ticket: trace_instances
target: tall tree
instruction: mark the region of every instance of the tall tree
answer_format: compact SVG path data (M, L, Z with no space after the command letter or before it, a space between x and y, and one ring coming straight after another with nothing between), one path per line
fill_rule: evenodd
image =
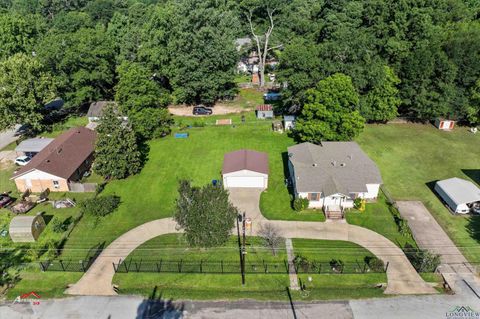
M295 133L298 139L302 141L306 141L319 144L322 140L331 141L341 141L350 140L357 136L363 129L365 120L360 114L358 110L359 99L358 94L353 86L351 78L343 74L335 74L319 82L315 89L309 89L306 93L303 109L297 121L295 129Z
M56 97L56 86L52 75L47 72L37 58L20 53L18 53L0 63L0 104L0 131L14 126L17 124L25 124L30 126L35 130L41 129L43 116L42 112L45 104L52 100Z
M75 32L71 33L64 33L50 32L40 43L38 47L38 56L47 68L48 67L60 82L59 90L61 95L69 106L78 107L96 100L103 99L112 99L115 76L115 58L110 38L106 36L105 27L98 25L94 28L82 28Z
M134 112L146 108L166 107L169 102L169 92L165 89L161 88L161 85L154 75L145 67L139 63L123 62L118 68L119 80L116 89L115 99L120 105L123 111L127 113L132 111Z
M381 77L377 79L375 87L370 90L366 95L361 98L361 108L360 108L362 115L366 120L376 122L385 122L396 117L398 113L398 107L402 101L399 97L397 86L400 82L400 79L396 76L391 68L387 66L384 67L384 72Z
M221 187L217 187L210 184L203 187L193 187L189 181L183 180L179 182L178 192L179 196L176 202L176 209L174 217L175 221L184 229L186 239L190 246L199 247L211 247L220 246L226 243L229 238L238 214L237 209L229 202L228 191Z
M234 83L234 72L237 61L237 53L234 43L239 24L234 12L231 8L231 3L212 0L182 0L157 7L146 27L146 41L139 51L140 58L153 71L166 87L170 86L172 90L173 103L201 103L212 104L218 99L226 97L233 97L236 92L236 87Z
M248 22L250 33L256 45L257 54L259 59L258 67L259 69L260 87L264 87L265 83L265 68L267 57L270 51L283 45L279 44L275 46L271 46L271 37L275 27L275 17L279 10L285 5L285 1L275 0L264 1L252 0L243 0L242 5L245 12L245 16Z
M16 53L21 53L32 54L35 42L44 31L45 26L39 16L31 15L24 16L13 13L4 13L0 15L0 61L11 56Z
M141 168L141 155L139 151L135 134L129 123L123 122L118 111L113 104L109 104L104 111L100 123L96 129L98 133L95 148L95 160L93 168L96 173L106 178L122 179L139 172Z

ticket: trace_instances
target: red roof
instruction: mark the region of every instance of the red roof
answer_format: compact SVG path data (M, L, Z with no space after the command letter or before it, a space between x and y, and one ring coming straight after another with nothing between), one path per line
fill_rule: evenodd
M265 105L261 105L257 106L256 110L261 111L272 111L273 109L272 105L268 104L263 104Z
M88 157L93 153L96 136L95 132L84 127L78 127L68 130L59 136L35 156L28 164L24 166L15 173L12 178L16 178L24 174L36 169L65 179L69 179Z
M243 149L236 151L224 154L224 160L223 164L222 173L225 174L242 170L248 170L257 172L265 174L268 174L269 170L268 165L268 156L266 153Z

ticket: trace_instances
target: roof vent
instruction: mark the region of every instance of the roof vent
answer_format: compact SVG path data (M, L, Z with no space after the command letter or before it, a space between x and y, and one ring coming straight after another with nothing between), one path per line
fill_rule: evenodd
M312 165L313 167L317 167L317 163L313 163Z
M62 152L62 148L60 148L57 150L57 154L60 154Z
M331 163L333 167L334 166L335 167L337 163L336 161L332 161Z
M348 155L347 158L351 160L353 159L353 156L352 155Z
M341 163L340 165L341 167L345 167L346 165L346 163Z

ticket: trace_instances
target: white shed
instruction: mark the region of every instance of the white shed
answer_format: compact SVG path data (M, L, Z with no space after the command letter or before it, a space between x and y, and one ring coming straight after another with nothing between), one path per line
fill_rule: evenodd
M453 212L460 214L466 214L471 212L473 204L480 202L480 189L475 185L471 182L457 177L436 182L434 189Z
M249 150L240 150L231 152L224 155L224 159L222 171L224 188L255 188L266 189L268 186L268 156L266 153Z
M285 115L283 120L284 122L284 126L285 130L290 130L294 129L295 125L295 123L296 117L293 115Z
M258 119L271 119L274 117L273 106L269 104L265 104L263 105L259 105L256 109L256 115Z
M13 242L35 242L43 231L46 226L45 222L41 214L38 214L34 216L17 216L12 219L10 223L9 229L9 233L11 238Z

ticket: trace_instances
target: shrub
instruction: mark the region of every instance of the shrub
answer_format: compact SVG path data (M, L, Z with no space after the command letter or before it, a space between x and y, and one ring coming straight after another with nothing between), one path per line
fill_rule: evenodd
M293 207L295 211L301 211L307 209L309 206L309 201L307 198L303 198L299 197L300 198L296 198L293 203Z
M332 259L329 263L332 270L333 271L335 272L342 273L344 268L344 262L342 260L338 259Z
M434 272L440 264L440 256L432 253L427 250L414 247L410 244L406 244L403 250L404 250L405 254L410 261L413 267L419 272Z
M96 216L105 216L113 212L117 208L120 203L120 197L113 195L97 197L85 200L80 203L80 208L83 213L87 213Z
M381 272L385 270L385 266L383 261L375 256L366 256L364 259L365 262L369 267L372 271L377 272Z
M52 221L52 228L55 233L61 233L65 232L68 228L72 221L72 219L73 218L69 217L63 221L60 221L60 219L56 217L54 217L54 218Z
M308 272L310 268L311 264L309 260L305 257L300 255L296 255L293 261L293 263L298 271L298 269L302 269L304 272Z

